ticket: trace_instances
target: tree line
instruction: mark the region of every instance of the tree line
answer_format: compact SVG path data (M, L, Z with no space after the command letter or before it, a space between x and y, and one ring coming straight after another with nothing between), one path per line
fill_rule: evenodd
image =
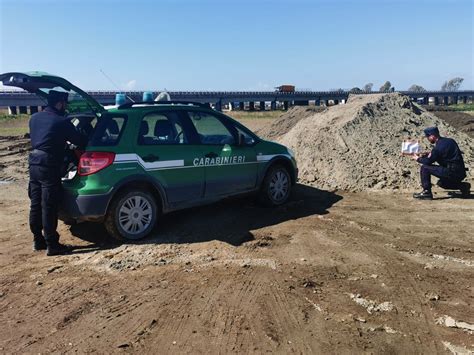
M442 84L441 89L443 91L457 91L463 83L464 79L460 77L456 77L449 80L447 80ZM358 87L355 87L350 90L351 93L367 92L371 92L373 88L374 83L368 83L363 86L363 90ZM396 90L392 85L390 81L386 81L379 89L378 91L383 92L392 92ZM418 92L422 92L427 91L422 85L412 84L408 89L408 91Z

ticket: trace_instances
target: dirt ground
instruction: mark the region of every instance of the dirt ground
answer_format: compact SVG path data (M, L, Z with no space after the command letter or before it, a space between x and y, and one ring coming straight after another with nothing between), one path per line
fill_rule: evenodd
M0 188L0 318L0 353L157 353L221 353L431 353L467 353L474 351L473 333L474 329L473 285L474 273L474 197L461 199L437 189L434 201L415 201L409 194L326 191L303 185L296 185L289 203L276 209L258 207L251 198L235 199L204 207L174 213L162 218L152 236L139 244L119 245L109 240L100 224L81 224L71 227L60 224L61 240L77 247L71 256L46 257L43 252L31 252L31 238L28 228L28 203L25 171L20 162L24 153L18 153L18 164L4 163L16 155L2 155L25 148L25 139L13 142L6 139L0 149L3 164ZM18 170L4 170L17 164ZM18 148L7 148L20 143Z
M451 198L440 192L435 201L421 202L402 194L352 194L323 191L301 185L296 186L291 202L275 210L257 207L248 199L233 200L202 208L175 213L163 219L152 237L136 245L117 245L109 241L100 225L84 224L71 228L60 224L62 240L78 247L72 256L50 257L32 251L27 222L28 203L24 184L12 183L1 187L0 219L6 222L0 230L0 325L0 352L13 353L126 352L135 353L153 353L159 348L164 353L264 353L448 353L447 348L455 346L472 350L472 333L474 320L472 282L474 274L473 243L474 199L466 200ZM445 327L444 316L452 317L459 328Z
M445 111L432 111L433 115L434 114L457 129L462 131L469 135L472 138L474 138L474 112L467 112Z

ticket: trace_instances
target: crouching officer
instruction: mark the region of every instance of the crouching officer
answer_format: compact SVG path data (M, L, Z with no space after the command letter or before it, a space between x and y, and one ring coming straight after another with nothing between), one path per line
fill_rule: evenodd
M470 184L462 181L466 176L466 169L461 152L455 140L450 138L441 137L437 127L429 127L424 130L425 135L429 142L435 145L432 151L427 156L414 155L412 158L421 164L420 171L421 183L423 191L419 193L415 193L413 197L419 199L431 200L433 197L431 189L431 175L439 177L438 186L447 189L460 190L463 197L468 197L470 193ZM433 165L436 161L439 165Z
M41 112L33 114L29 123L32 150L29 156L29 174L30 178L28 191L31 202L29 223L34 239L33 249L36 251L41 250L47 250L47 256L67 254L71 251L71 247L59 243L59 235L57 231L58 211L61 195L61 173L67 141L76 145L83 147L87 144L87 138L78 132L70 121L65 116L68 97L68 93L51 90L48 95L48 106Z

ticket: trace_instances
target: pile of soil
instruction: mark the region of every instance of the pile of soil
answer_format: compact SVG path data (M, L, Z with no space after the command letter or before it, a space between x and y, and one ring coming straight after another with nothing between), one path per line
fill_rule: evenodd
M428 142L423 139L423 128L430 126L437 126L443 136L454 138L462 149L467 166L473 166L474 140L412 102L410 98L397 93L388 94L360 95L351 95L347 104L334 106L321 113L314 114L301 120L287 133L279 137L278 141L294 150L299 165L301 182L324 188L335 188L353 191L386 189L390 190L419 188L419 165L408 157L400 156L401 141L408 138L420 138L426 151L430 150Z
M432 111L432 113L443 120L450 125L454 127L458 130L462 131L469 135L472 138L474 138L474 115L469 114L469 113L453 111Z
M265 139L272 140L286 133L301 120L305 118L326 110L326 107L316 106L293 106L287 111L279 117L273 121L271 125L258 130L256 132L259 136Z

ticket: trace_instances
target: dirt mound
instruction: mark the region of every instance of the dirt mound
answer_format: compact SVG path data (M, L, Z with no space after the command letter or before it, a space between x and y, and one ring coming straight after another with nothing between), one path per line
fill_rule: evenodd
M468 114L470 113L451 111L432 111L432 113L443 120L450 125L457 129L466 133L472 138L474 138L474 115Z
M355 95L350 97L347 104L335 106L321 113L314 114L301 120L286 134L277 139L295 151L299 165L301 182L325 188L337 188L354 191L373 189L411 189L419 187L419 166L409 158L400 155L401 141L409 137L422 139L422 131L425 126L438 126L441 134L455 139L463 151L467 166L473 166L474 141L464 133L460 132L440 119L411 102L409 98L398 93L389 94ZM430 150L425 139L423 142L425 150Z
M322 112L327 108L319 106L293 106L289 110L273 121L271 125L256 131L259 136L265 139L274 139L288 132L293 127L301 120L305 118L313 115L316 113Z

